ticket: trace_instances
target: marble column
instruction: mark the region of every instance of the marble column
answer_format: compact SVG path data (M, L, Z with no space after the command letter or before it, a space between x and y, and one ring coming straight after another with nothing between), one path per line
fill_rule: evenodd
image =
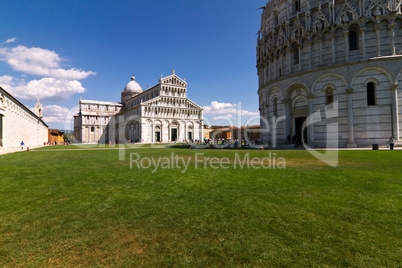
M308 97L308 108L309 106L308 115L309 115L307 121L308 139L308 143L310 147L313 147L314 145L315 140L314 135L314 115L313 117L314 112L314 108L313 103L314 96L311 92L307 97Z
M289 72L290 75L292 72L292 61L291 63L292 59L292 52L290 48L288 48L288 52L287 50L288 56Z
M322 43L323 39L321 38L319 38L319 52L320 50L319 57L320 55L319 62L320 66L323 65L322 50Z
M332 50L332 64L334 64L336 59L335 46L335 35L331 35L330 38L331 38Z
M302 69L301 53L301 45L298 46L298 51L299 65L299 71L303 70Z
M154 135L155 137L154 132L154 125L152 122L151 127L151 134L150 132L151 138L151 142L154 142Z
M308 43L308 54L309 54L308 56L309 60L308 65L309 63L309 68L307 69L311 70L312 66L312 61L311 46L312 44L310 40Z
M389 26L390 31L391 35L391 55L395 55L396 54L395 47L395 26L396 26L394 21L393 20Z
M380 39L380 26L376 26L374 27L376 34L376 40L377 56L380 57L381 55Z
M355 148L358 146L357 145L354 140L354 124L353 105L353 89L348 89L346 90L348 101L348 140L349 138L347 145L348 148Z
M283 109L283 114L285 115L285 119L283 123L284 125L284 138L285 142L287 139L288 134L289 136L290 131L288 121L289 123L290 119L289 112L290 114L289 101L286 99L282 99Z
M394 139L399 140L399 117L398 98L397 92L399 85L400 84L393 84L395 85L391 85L392 97L392 119L393 133Z
M361 37L361 43L362 53L362 57L365 58L366 56L365 38L365 36L366 28L362 28L360 29Z
M349 31L345 31L343 32L345 44L345 61L348 62L349 60Z

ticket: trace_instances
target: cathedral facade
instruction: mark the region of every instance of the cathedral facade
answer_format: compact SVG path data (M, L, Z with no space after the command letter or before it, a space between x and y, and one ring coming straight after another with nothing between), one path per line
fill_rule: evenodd
M264 6L261 18L261 26L257 42L257 65L259 81L259 105L262 129L261 138L266 143L287 143L293 135L311 146L324 147L331 143L339 147L356 147L374 144L385 144L391 136L399 141L401 128L402 92L402 1L390 0L360 0L340 1L271 0Z
M136 82L134 76L121 93L121 102L111 102L87 100L80 100L78 114L74 116L74 134L76 141L84 143L105 143L114 142L118 143L133 142L153 143L158 142L171 142L189 140L203 140L203 108L199 106L187 98L187 83L176 75L173 70L173 75L165 77L161 77L158 84L146 90L142 90L141 86Z

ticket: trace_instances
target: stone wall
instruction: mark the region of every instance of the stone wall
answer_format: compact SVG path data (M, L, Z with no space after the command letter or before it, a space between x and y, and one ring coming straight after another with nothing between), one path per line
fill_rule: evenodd
M318 70L306 71L294 76L280 79L259 90L262 126L266 119L271 129L270 134L262 137L265 142L287 143L286 136L295 134L295 118L312 116L315 122L309 127L309 144L317 146L325 146L329 139L337 140L340 148L350 145L367 146L373 143L385 144L391 135L398 139L401 129L401 112L402 90L397 77L401 77L402 63L402 56L385 59L378 59L368 62L351 63L347 68L342 64ZM371 81L375 86L375 105L367 105L367 85ZM333 99L335 107L327 104L327 89L333 89ZM325 120L325 114L330 108L337 115L329 120ZM328 133L328 124L337 123L336 133Z
M23 140L26 146L35 146L44 145L44 143L48 141L48 127L42 120L31 111L12 96L1 88L0 89L0 113L2 123L0 136L2 139L0 146L7 148L10 147L18 147Z

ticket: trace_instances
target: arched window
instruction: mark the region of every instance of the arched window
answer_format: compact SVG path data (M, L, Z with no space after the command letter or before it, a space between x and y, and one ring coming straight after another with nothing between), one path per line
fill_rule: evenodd
M330 105L333 104L334 99L333 90L331 87L327 87L329 88L326 88L326 105Z
M375 84L373 82L369 82L367 85L367 105L370 106L376 105L375 94Z
M278 106L277 108L278 101L276 97L273 101L273 116L277 117L278 113Z
M349 50L351 51L358 50L358 36L356 31L353 30L349 32Z
M301 8L301 5L300 0L295 0L295 8L296 12L300 12Z
M293 50L293 58L294 64L299 64L299 51L296 45L295 47L294 45Z

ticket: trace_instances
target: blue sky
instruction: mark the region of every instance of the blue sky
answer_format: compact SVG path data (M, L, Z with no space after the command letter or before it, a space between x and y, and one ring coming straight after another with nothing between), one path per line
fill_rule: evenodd
M209 0L200 1L182 0L160 1L120 1L44 0L36 1L2 0L0 4L0 57L0 85L15 96L28 107L33 107L38 97L44 106L44 119L52 128L64 128L64 119L68 111L78 104L80 98L93 100L120 101L120 94L133 73L143 89L157 84L161 74L165 76L170 75L174 68L178 77L185 78L188 84L188 97L201 106L206 106L205 117L213 124L229 124L223 120L212 120L216 116L226 116L234 120L233 124L238 124L237 117L234 113L237 103L241 102L243 125L250 117L258 114L258 86L255 51L261 11L256 9L264 5L266 1L226 0L215 1ZM253 124L259 121L254 119Z

